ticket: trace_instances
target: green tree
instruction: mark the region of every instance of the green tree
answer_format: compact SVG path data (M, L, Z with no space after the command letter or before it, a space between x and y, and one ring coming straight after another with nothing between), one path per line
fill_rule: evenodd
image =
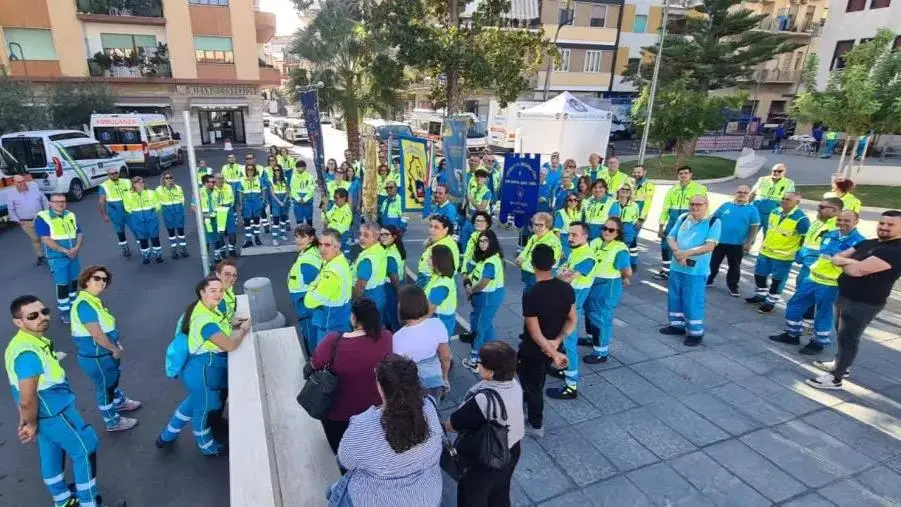
M686 17L684 28L677 33L668 31L665 37L658 83L683 82L677 87L695 92L695 98L707 103L701 109L710 110L720 102L725 91L708 97L708 92L748 87L754 84L753 75L758 65L771 60L780 54L793 51L803 45L791 40L791 35L758 29L765 16L741 7L742 0L705 0L693 9L697 14ZM641 87L648 87L655 65L643 65L640 70L632 68L627 77ZM691 139L685 139L678 148L680 155L692 155L700 132ZM676 129L681 132L693 130L690 125L695 123L693 115L685 115L688 126ZM655 45L642 48L656 58L659 48ZM654 106L655 116L662 107Z
M115 111L116 94L108 86L100 84L53 84L47 91L47 107L50 123L56 128L66 128L81 129L83 125L90 123L90 116L95 113L111 113Z
M848 167L843 167L847 150L859 136L872 131L876 133L901 133L901 52L892 50L896 34L887 29L880 29L875 37L869 41L858 45L842 56L844 67L831 73L824 90L817 90L809 73L806 78L806 90L792 102L792 114L801 121L824 123L831 130L844 132L846 136L838 173L850 171L850 159ZM811 66L816 66L816 60L812 60Z
M310 81L317 82L326 70L332 71L334 77L328 90L321 90L330 102L330 106L343 112L347 131L348 147L357 157L361 153L359 122L365 111L370 110L390 116L400 109L400 98L397 92L404 86L401 68L393 59L383 41L373 36L367 23L372 9L371 3L358 0L323 0L320 4L321 11L310 24L296 34L289 51L294 54L312 63L315 69L321 69ZM303 8L309 3L305 0L295 0L296 7Z
M472 0L407 0L380 2L373 10L373 24L378 35L396 49L399 60L421 72L431 79L430 99L435 107L445 107L450 114L461 111L463 98L468 92L480 89L492 89L502 105L516 100L521 93L529 88L528 76L539 70L543 55L556 54L542 31L503 29L506 23L502 15L510 9L510 0L481 0L471 19L461 20L461 14Z
M30 87L8 77L4 73L0 73L0 134L25 129L39 129L46 126L46 110L35 101Z
M314 73L307 69L301 68L290 70L287 86L287 95L296 104L300 99L295 93L297 86L303 88L315 83L322 83L322 87L318 88L318 96L320 111L332 113L337 107L336 84L335 72L329 68Z
M651 126L649 132L649 139L660 146L673 141L676 147L677 162L674 167L680 167L685 156L693 154L693 145L699 136L705 132L720 127L723 121L723 110L738 108L746 100L746 95L742 93L731 95L712 95L694 89L689 79L682 78L668 83L657 90ZM637 99L632 103L632 119L640 128L644 128L649 100L649 89L645 87Z

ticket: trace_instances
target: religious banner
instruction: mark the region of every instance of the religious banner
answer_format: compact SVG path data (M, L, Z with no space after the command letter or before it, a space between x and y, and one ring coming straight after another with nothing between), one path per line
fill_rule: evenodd
M527 225L532 216L536 213L538 204L540 177L540 154L523 154L509 153L505 155L500 205L500 211L499 218L501 223L506 223L511 215L517 227L523 227Z
M425 194L424 203L422 211L422 218L426 219L431 215L432 195L432 184L425 184ZM435 161L435 142L428 142L429 151L429 155L427 167L428 171L426 175L425 182L431 182L432 179Z
M444 175L449 195L462 199L464 195L462 179L467 170L467 143L468 117L460 117L449 117L445 119L442 143L443 154L446 160L446 169L449 173Z
M300 108L302 111L309 139L311 148L312 146L314 167L316 171L318 185L323 196L327 196L324 174L324 152L318 100L318 93L316 88L300 92Z
M400 173L401 185L400 192L403 211L421 211L424 207L426 196L426 187L428 183L428 152L427 139L398 136L400 148Z

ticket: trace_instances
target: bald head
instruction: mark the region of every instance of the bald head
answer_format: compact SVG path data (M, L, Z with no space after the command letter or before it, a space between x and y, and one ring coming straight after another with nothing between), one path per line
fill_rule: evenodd
M747 185L740 185L736 190L734 194L735 198L735 202L739 204L744 204L749 201L750 189Z
M786 192L781 201L781 207L784 212L790 211L797 206L800 201L801 197L799 193L795 192Z

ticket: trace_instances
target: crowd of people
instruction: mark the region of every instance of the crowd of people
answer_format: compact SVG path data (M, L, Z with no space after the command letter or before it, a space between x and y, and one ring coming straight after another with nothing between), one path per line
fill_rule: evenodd
M318 183L305 163L273 148L266 167L259 167L249 153L242 168L232 155L220 172L199 164L201 187L192 207L202 214L207 242L216 262L213 274L195 286L195 298L181 316L166 358L167 375L180 378L187 393L157 437L157 448L169 447L189 421L200 453L216 457L227 452L213 431L221 424L227 384L227 353L237 348L250 329L247 320L236 317L236 281L237 227L243 226L245 249L261 244L260 234L270 234L273 245L286 240L290 228L298 253L286 279L302 342L313 370L328 368L340 379L338 394L321 425L342 470L342 479L329 488L329 505L439 505L442 485L440 469L444 431L465 434L490 423L506 427L509 452L500 466L471 461L458 482L458 505L508 506L510 483L524 436L542 438L544 396L564 400L578 398L581 363L596 364L609 359L616 309L638 268L638 236L650 212L655 189L640 166L625 175L616 159L592 154L585 168L554 153L541 170L538 211L521 231L516 255L507 261L495 230L501 170L491 156L470 157L462 202L451 202L444 161L436 167L427 241L407 283L406 221L398 197L399 178L384 146L379 152L377 221L361 221L362 167L348 151L341 166L329 159L321 205L323 229L313 227L313 199ZM800 198L782 163L752 187L738 186L734 198L710 214L706 187L694 181L691 167L678 168L678 182L665 193L659 221L662 267L653 277L667 283L667 324L659 333L684 337L685 347L703 343L706 288L714 284L722 261L727 260L726 284L732 296L739 297L740 262L762 232L762 245L754 268L755 293L745 299L762 313L771 313L779 302L794 262L801 266L785 313L785 332L769 339L798 346L807 321L814 333L799 353L817 355L829 345L834 320L838 346L835 360L813 363L827 373L807 382L817 388L841 389L868 323L879 313L901 271L901 211L885 211L879 221L876 239L865 239L856 229L861 204L849 180L839 179L820 204L812 222L799 207ZM45 337L51 312L33 295L15 299L9 309L19 331L7 347L5 361L14 397L20 405L19 438L25 443L37 438L42 458L41 474L57 505L98 505L94 460L98 436L77 414L74 395L49 338ZM96 401L107 431L130 430L138 420L121 415L141 408L120 389L122 347L113 315L100 298L113 279L106 266L79 267L82 232L63 195L50 195L49 202L11 209L27 234L39 242L34 253L51 265L61 318L70 325L79 366L94 384ZM173 256L187 256L184 238L185 193L168 171L157 191L145 190L139 177L129 183L112 174L101 190L100 213L114 227L123 255L130 255L125 226L136 236L145 262L161 259L157 215L163 218ZM518 351L497 337L493 323L505 297L505 262L517 266L523 285L523 327ZM442 423L436 404L450 393L451 336L472 346L462 365L480 377L450 417ZM471 302L470 331L462 333L456 324L460 291ZM62 481L65 455L72 459L76 482L71 488ZM561 378L562 385L545 389L546 376ZM19 189L25 204L31 188ZM579 319L585 322L585 336L580 337Z

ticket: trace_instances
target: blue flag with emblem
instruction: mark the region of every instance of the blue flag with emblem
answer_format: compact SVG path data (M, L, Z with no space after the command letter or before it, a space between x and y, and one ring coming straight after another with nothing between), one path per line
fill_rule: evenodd
M305 122L310 144L312 148L314 166L316 171L318 184L323 195L326 195L326 190L324 174L324 152L318 100L318 92L314 89L300 92L300 106Z
M512 216L517 227L524 227L536 212L538 204L540 177L540 154L520 154L510 153L505 155L503 178L501 186L500 209L499 219L502 224Z
M464 197L464 191L462 179L467 170L467 157L466 136L468 128L468 117L449 117L445 119L442 135L442 146L446 164L445 170L449 172L445 176L449 195L460 198Z

